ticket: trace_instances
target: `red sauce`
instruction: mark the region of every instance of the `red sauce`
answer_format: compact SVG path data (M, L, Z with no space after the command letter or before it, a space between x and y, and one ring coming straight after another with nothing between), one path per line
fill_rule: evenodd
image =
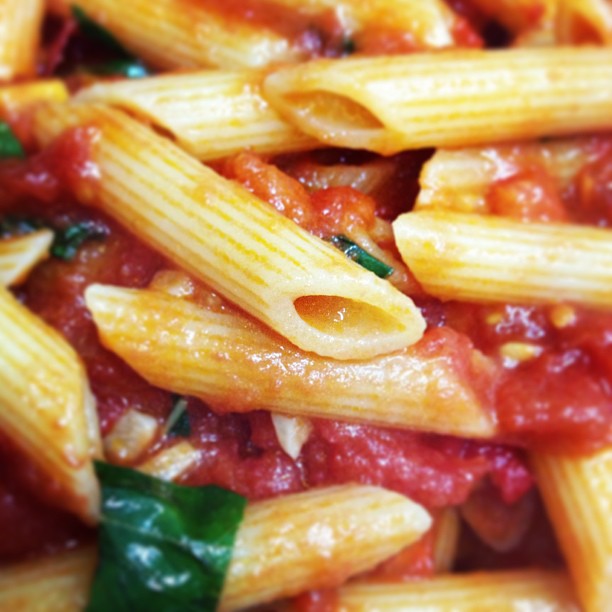
M378 485L402 493L431 508L460 504L485 479L506 503L517 502L534 484L521 451L507 446L334 421L313 420L314 431L296 462L281 450L268 413L215 414L199 401L190 399L188 410L192 426L190 442L203 451L201 462L183 481L190 485L214 483L236 491L254 500L318 486L349 482ZM448 326L430 330L422 350L448 350L465 368L462 375L493 400L504 435L520 443L563 443L575 448L590 448L608 440L612 415L610 396L612 315L595 315L578 309L575 322L558 329L551 323L550 309L512 305L491 307L460 304L441 305L432 300L425 309L430 325ZM35 312L65 335L83 357L97 401L104 434L124 410L131 406L165 420L173 402L170 394L152 387L101 346L83 300L83 289L94 281L143 288L165 261L101 213L70 203L67 192L96 189L96 168L89 164L88 148L97 130L88 127L67 134L49 151L27 161L0 166L0 184L3 190L0 214L35 217L59 227L87 219L101 226L103 238L86 242L72 262L51 259L38 267L19 291L20 298ZM377 201L350 188L334 187L310 194L295 180L254 156L241 155L228 164L225 171L284 213L320 235L347 230L356 224L368 229L378 212ZM496 384L489 384L467 365L462 352L470 342L499 361L499 348L508 341L536 342L543 350L537 358L513 368L506 367ZM530 193L541 218L550 218L558 203L545 187L542 198L533 190L537 177L523 173L491 190L500 214L515 214L516 208L508 204L521 193ZM35 514L32 519L47 536L36 535L37 542L54 547L55 533L73 533L55 530ZM7 536L6 555L22 554L32 542L22 535ZM19 504L7 493L0 514L4 533ZM581 179L607 177L608 166L604 164L587 169ZM597 211L607 195L591 189ZM414 558L424 560L425 552Z
M542 168L532 167L521 171L511 177L495 182L491 187L487 195L487 200L492 213L521 221L532 222L564 222L569 218L557 188L549 174Z

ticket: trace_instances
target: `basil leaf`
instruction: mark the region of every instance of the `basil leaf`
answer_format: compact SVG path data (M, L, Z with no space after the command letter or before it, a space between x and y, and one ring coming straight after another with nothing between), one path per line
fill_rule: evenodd
M25 153L21 144L14 134L9 124L3 121L0 121L0 158L25 158Z
M99 562L90 597L87 612L133 612L137 610L149 610L157 612L214 611L217 607L232 553L236 533L243 516L246 500L241 496L214 486L198 487L185 487L166 482L127 468L96 462L96 471L102 486L102 514L99 539Z
M88 38L101 44L109 51L118 55L120 59L86 66L85 70L93 74L102 75L120 75L130 78L142 78L150 74L146 67L131 53L121 43L111 32L96 22L78 5L71 5L71 11L81 30Z
M190 435L191 431L191 425L189 419L189 415L187 411L187 400L181 396L177 398L165 426L166 434L170 436L177 436L186 437Z
M106 234L96 223L89 221L74 224L62 230L55 229L55 237L51 249L51 254L55 257L67 261L73 259L76 255L80 247L85 241L102 237Z
M344 235L337 235L330 238L330 242L339 249L348 257L368 270L372 272L381 278L386 278L392 274L394 269L368 253Z

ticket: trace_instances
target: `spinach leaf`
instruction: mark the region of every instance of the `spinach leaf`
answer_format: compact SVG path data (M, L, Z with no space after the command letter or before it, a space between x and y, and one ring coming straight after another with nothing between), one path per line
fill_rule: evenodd
M21 144L14 134L9 124L3 121L0 121L0 158L21 158L25 157L25 153Z
M226 572L231 559L235 536L243 516L246 500L241 496L214 486L185 487L166 482L130 469L97 462L96 471L102 486L102 515L99 540L99 561L87 612L134 612L138 610L149 610L153 612L214 611L218 604Z
M92 40L101 44L110 52L118 56L118 59L100 63L94 63L85 67L86 71L99 75L120 75L130 78L141 78L149 75L149 71L133 54L129 52L115 36L105 28L96 22L78 5L71 5L71 12L83 34Z
M167 436L177 436L186 437L190 435L191 431L191 426L187 409L187 400L180 396L175 399L175 402L173 408L167 420L165 428Z
M334 246L343 251L345 255L368 270L372 272L381 278L386 278L393 273L394 269L368 253L344 235L337 235L330 238L330 241Z

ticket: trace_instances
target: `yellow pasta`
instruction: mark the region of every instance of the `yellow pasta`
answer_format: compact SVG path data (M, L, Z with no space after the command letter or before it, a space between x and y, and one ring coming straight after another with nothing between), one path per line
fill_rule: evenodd
M335 0L276 0L277 4L302 11L338 10L350 36L357 34L357 49L359 49L359 31L369 28L388 29L392 31L405 31L411 38L412 43L418 48L442 48L454 45L453 29L456 24L456 17L449 7L441 0L429 0L425 3L420 0L370 0L366 2L359 0L343 0L339 3Z
M556 34L558 41L562 44L595 44L612 45L612 4L607 0L558 0L558 8L556 24Z
M367 612L375 610L381 612L463 612L483 612L487 611L506 612L576 612L580 609L575 600L570 583L563 574L539 570L517 570L519 571L491 572L436 577L432 579L398 584L358 582L346 586L339 590L337 612Z
M126 47L136 55L156 67L167 69L209 67L234 68L263 66L279 62L295 61L304 57L303 53L287 39L276 33L241 20L228 18L223 12L189 0L132 0L125 2L118 0L79 0L74 3L86 11L88 15L104 26Z
M39 41L44 5L43 0L0 0L0 81L7 80L17 77L34 76L36 71L36 54Z
M155 291L131 290L93 284L86 292L86 300L104 344L116 353L152 384L182 394L197 396L214 406L241 411L263 408L288 415L327 417L477 437L489 437L495 434L495 424L487 404L461 375L462 364L454 364L445 354L429 355L426 348L415 347L393 354L362 361L340 362L300 351L259 326L236 314L211 312L187 301ZM469 366L486 373L488 367L481 354L470 349L466 356Z
M449 507L442 511L440 515L435 522L434 563L436 574L442 574L452 571L459 545L459 538L461 530L461 521L455 508Z
M567 301L608 309L612 307L612 234L610 230L576 225L545 223L524 223L497 217L466 214L442 210L414 212L400 216L393 224L398 246L404 260L427 292L442 299L459 299L469 301L500 302L553 303Z
M227 180L205 167L172 144L118 111L87 105L51 106L40 110L35 117L34 129L40 141L47 143L68 128L80 125L96 125L99 133L89 153L101 176L94 189L86 180L77 189L82 200L92 201L180 266L206 282L303 349L340 359L363 358L401 348L419 340L425 326L421 315L410 299L385 281L350 261L336 249L313 236L235 183Z
M26 83L13 84L0 87L0 111L3 117L10 116L34 104L46 102L63 102L67 100L69 96L67 89L63 81L56 79L49 79L45 80L39 80Z
M226 578L219 610L225 612L295 594L307 588L322 588L336 585L346 578L371 568L417 539L429 528L431 521L425 509L401 495L375 487L346 485L308 491L248 505L237 535L233 557ZM23 564L0 568L0 609L9 611L46 612L76 612L84 609L96 561L96 551L90 548L78 550Z
M612 450L608 448L589 457L576 457L532 452L532 459L545 505L551 518L558 539L573 577L576 589L585 612L599 612L608 608L612 594L612 525L610 521L610 507L612 503Z
M453 147L544 136L561 135L612 127L612 52L605 49L543 48L494 51L451 51L440 54L416 54L406 56L317 61L282 69L271 74L264 82L264 94L276 109L300 129L327 144L352 148L364 148L387 155L405 149L434 146Z
M492 184L518 174L528 163L544 169L560 192L568 188L583 167L597 160L602 155L597 139L577 137L540 143L524 143L450 150L440 149L424 164L419 179L420 189L415 205L415 210L434 209L445 209L463 212L489 213L487 197Z
M96 551L92 548L88 547L51 556L35 559L11 566L0 567L0 610L14 612L82 612L87 605L88 595L96 564Z
M239 529L223 595L220 610L225 611L238 609L296 594L308 588L326 588L340 583L346 578L371 568L416 540L430 527L431 520L423 508L400 495L374 487L345 485L304 492L253 504L247 507L244 520Z
M0 239L0 285L5 286L15 285L24 281L31 270L39 263L49 256L49 251L54 235L51 230L41 230L28 235L14 238Z
M80 92L75 99L86 102L98 102L120 107L170 132L182 148L201 160L212 160L235 154L247 148L260 153L300 151L317 147L318 141L302 133L281 118L269 105L261 95L260 88L263 72L254 70L232 71L209 70L196 72L172 74L136 80L128 80L96 84Z
M91 395L82 365L73 350L59 334L39 320L4 289L0 287L0 337L3 349L0 353L0 428L20 448L47 479L63 492L58 502L91 523L97 519L99 500L98 485L91 463L92 457L100 455L100 443L94 399Z

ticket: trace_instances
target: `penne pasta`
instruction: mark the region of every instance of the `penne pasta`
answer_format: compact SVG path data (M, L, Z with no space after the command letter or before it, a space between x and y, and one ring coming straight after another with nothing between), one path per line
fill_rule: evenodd
M318 145L318 141L302 133L285 121L270 107L261 94L260 84L264 74L260 71L225 71L210 70L198 72L174 74L135 80L99 83L79 92L75 99L85 102L97 102L119 107L170 132L180 146L196 158L207 161L235 154L247 148L260 153L287 152L311 149Z
M437 54L418 54L402 57L358 58L339 61L322 60L282 69L269 75L264 83L264 94L275 108L302 131L330 145L367 149L385 154L421 147L460 147L493 142L567 134L612 127L612 53L607 49L544 48L495 51L454 51Z
M7 80L17 77L35 76L36 71L36 55L38 46L44 6L43 0L1 0L0 5L0 81Z
M96 551L90 547L73 550L59 554L35 559L10 566L0 567L0 609L9 612L82 612L87 605L89 589L92 581L96 563Z
M419 179L420 189L415 205L415 210L444 209L460 212L490 213L487 197L494 182L509 178L530 167L542 168L553 181L560 193L567 189L583 167L597 160L602 154L601 141L595 138L569 138L540 143L526 143L470 148L454 150L440 149L424 164Z
M425 326L422 316L410 299L385 281L350 261L336 249L310 234L240 186L219 176L152 131L119 112L101 107L72 105L46 107L35 114L34 131L40 141L47 144L67 129L76 126L96 126L97 135L88 154L101 175L94 188L86 178L75 188L81 200L96 204L169 258L243 307L301 348L338 359L361 358L395 350L415 342L421 337Z
M608 607L612 593L612 525L610 521L610 505L612 501L612 450L608 448L590 457L577 457L547 454L540 452L532 453L532 462L535 469L543 499L576 586L576 590L585 612L598 612Z
M69 96L68 91L63 81L56 79L49 79L45 80L39 80L25 83L6 85L0 87L0 111L3 117L11 116L34 104L46 102L62 102L67 101Z
M440 576L432 579L398 584L357 582L339 589L336 612L368 612L374 610L382 612L449 612L478 612L492 610L503 612L539 611L544 612L576 612L580 609L575 600L569 580L561 573L534 569L502 572L486 572L448 576Z
M182 394L196 396L221 409L238 411L265 409L288 415L332 418L474 437L491 437L495 432L495 423L486 398L469 381L463 368L467 367L486 376L488 366L481 355L469 347L460 348L451 343L446 349L431 350L427 342L394 354L363 361L338 362L298 350L260 326L237 314L212 312L187 301L155 291L125 289L96 285L87 288L86 299L103 343L154 385ZM452 358L455 349L461 356Z
M4 289L0 287L0 336L3 349L0 354L0 429L21 449L51 484L63 492L57 502L90 523L95 522L99 511L98 483L93 472L91 458L101 454L94 399L91 395L82 365L72 349L57 332L46 325L24 307Z
M312 586L316 588L335 586L348 577L371 568L421 536L429 527L431 520L423 508L401 495L375 487L346 485L309 491L251 504L247 508L235 541L233 557L227 574L219 610L225 612L238 609L294 594ZM0 569L0 610L11 610L76 612L85 609L97 555L91 547L47 558Z
M49 256L49 250L55 234L50 230L41 230L31 234L14 238L0 239L0 285L5 286L17 285L25 280L32 269L39 263Z
M264 29L239 18L230 18L211 3L199 3L188 0L132 0L128 3L117 0L79 0L74 3L107 29L129 50L157 68L169 69L182 68L218 67L231 69L264 66L274 63L296 61L306 56L287 39L270 29Z
M400 495L374 487L347 485L299 493L249 505L246 510L244 520L238 532L220 608L223 611L239 609L297 594L307 588L323 588L335 586L347 578L371 568L416 540L430 527L431 520L423 508Z
M403 258L412 272L428 293L445 300L454 299L483 302L554 303L568 301L606 309L612 308L612 235L609 230L575 225L551 223L525 223L497 217L466 214L440 210L409 213L401 216L394 223L396 241Z
M370 0L366 2L359 0L343 0L340 4L334 0L276 0L276 4L296 10L318 12L326 10L334 10L339 12L350 36L356 37L356 49L360 49L360 32L370 29L395 32L405 32L414 48L431 49L454 46L458 18L444 2L437 0L430 0L426 3L419 0Z
M556 24L556 37L561 44L594 44L612 45L612 4L607 0L558 0L558 6Z

